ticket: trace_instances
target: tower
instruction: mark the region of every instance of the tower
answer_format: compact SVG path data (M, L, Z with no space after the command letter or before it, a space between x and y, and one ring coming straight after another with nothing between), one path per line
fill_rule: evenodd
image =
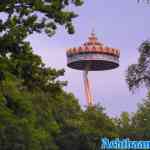
M93 98L91 92L91 86L88 77L88 72L91 71L101 71L113 69L117 68L119 65L119 59L120 53L118 49L108 47L103 44L99 42L95 34L95 33L92 32L88 39L89 40L82 45L77 48L71 48L67 50L67 66L73 69L81 70L83 71L83 75L85 92L87 103L88 106L92 106L94 103Z

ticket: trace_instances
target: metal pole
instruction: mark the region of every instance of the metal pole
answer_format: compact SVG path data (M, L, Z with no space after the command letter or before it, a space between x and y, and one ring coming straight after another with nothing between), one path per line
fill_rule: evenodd
M88 107L89 106L93 106L93 98L91 92L91 88L90 83L88 79L88 70L84 70L86 71L83 71L83 75L84 83L85 93Z

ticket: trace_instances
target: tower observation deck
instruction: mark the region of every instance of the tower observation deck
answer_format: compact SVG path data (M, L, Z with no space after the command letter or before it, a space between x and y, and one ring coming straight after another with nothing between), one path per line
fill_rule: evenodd
M87 105L93 105L93 97L92 97L90 84L88 78L88 71L101 71L113 69L117 68L119 65L119 59L120 53L118 49L107 47L109 46L106 46L100 42L98 40L95 34L93 32L88 39L89 40L82 45L77 48L71 48L67 50L67 66L73 69L82 70L83 72L84 81L85 91L87 101Z

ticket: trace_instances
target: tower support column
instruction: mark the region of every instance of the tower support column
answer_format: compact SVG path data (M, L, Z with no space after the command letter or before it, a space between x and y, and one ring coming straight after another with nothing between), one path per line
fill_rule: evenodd
M89 106L93 106L93 99L91 91L91 87L90 82L88 78L88 70L84 70L86 71L83 71L83 75L84 83L85 93L88 107Z

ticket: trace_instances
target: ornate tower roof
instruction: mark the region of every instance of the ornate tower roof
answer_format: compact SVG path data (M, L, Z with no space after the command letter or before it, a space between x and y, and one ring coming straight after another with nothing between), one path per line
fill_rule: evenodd
M67 54L68 56L71 55L79 53L105 53L103 54L113 55L119 57L120 53L118 49L112 48L105 46L100 42L98 40L94 32L92 32L90 36L89 36L87 41L79 47L77 48L72 48L68 49Z

